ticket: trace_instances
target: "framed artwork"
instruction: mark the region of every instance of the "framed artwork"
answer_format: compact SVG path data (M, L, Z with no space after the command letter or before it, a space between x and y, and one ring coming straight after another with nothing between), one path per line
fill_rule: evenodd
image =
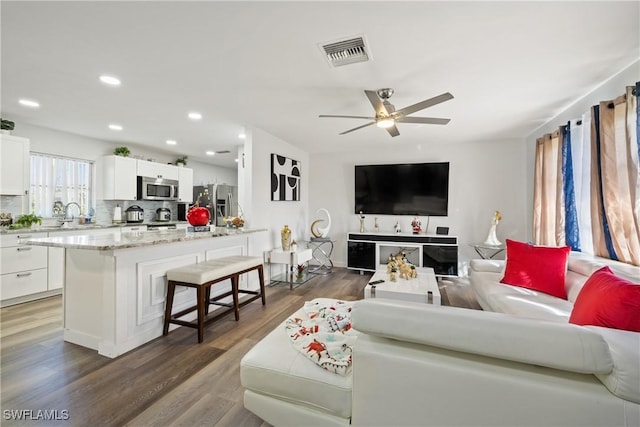
M271 156L271 201L300 201L300 186L301 174L299 161L287 158L283 156L272 153Z

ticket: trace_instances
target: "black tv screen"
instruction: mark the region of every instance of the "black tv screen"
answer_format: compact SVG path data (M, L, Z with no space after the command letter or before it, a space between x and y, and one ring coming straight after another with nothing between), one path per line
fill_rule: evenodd
M401 164L367 165L355 165L355 213L399 215L448 216L449 162L440 162L438 163Z

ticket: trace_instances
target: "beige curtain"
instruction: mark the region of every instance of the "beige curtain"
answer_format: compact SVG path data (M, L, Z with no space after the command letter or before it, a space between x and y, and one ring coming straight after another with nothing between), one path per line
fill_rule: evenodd
M534 175L534 189L533 212L533 242L537 244L542 240L542 207L543 205L542 182L543 172L542 174L543 154L543 150L544 138L542 137L536 140Z
M536 140L534 188L533 237L535 244L558 246L566 244L567 226L572 237L579 233L579 250L606 258L616 258L625 263L640 265L640 170L637 128L637 99L633 86L626 87L625 94L613 100L603 101L582 116L582 130L577 121L569 126L572 150L572 168L563 169L563 141L567 133L564 126L554 133L542 136ZM563 181L565 172L568 179L572 179L575 199L565 200ZM578 231L574 222L566 223L565 212L573 212L574 207L577 213ZM578 239L571 244L578 247Z
M597 120L598 114L595 107L592 107L591 136L591 185L591 220L593 248L594 255L609 258L609 253L606 246L604 229L603 222L604 224L602 197L602 193L600 183L600 166L599 162L600 156L600 151L597 142L597 138L601 137L601 117ZM597 128L600 124L600 129Z
M637 200L638 171L637 154L637 142L635 128L635 121L632 116L636 110L636 99L631 92L632 88L627 88L627 93L611 101L600 103L600 155L602 190L606 218L608 222L612 245L619 260L631 264L640 265L640 230L635 212Z
M564 180L562 170L562 155L563 133L563 126L552 134L551 139L552 142L551 147L555 155L553 160L556 164L555 179L555 192L556 196L555 219L555 233L554 238L551 242L546 244L557 246L564 246L566 242L565 223L565 201L563 187L564 189Z
M562 207L562 186L560 146L560 136L558 131L553 134L547 134L537 140L534 186L534 227L533 231L534 243L541 245L555 246L564 244L564 227L561 233L558 228L560 224L564 224L564 211Z

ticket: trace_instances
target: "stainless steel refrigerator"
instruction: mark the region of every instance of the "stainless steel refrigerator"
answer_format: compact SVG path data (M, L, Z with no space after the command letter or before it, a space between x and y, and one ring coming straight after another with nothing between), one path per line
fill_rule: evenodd
M225 217L234 217L238 216L238 190L237 186L223 184L219 184L214 186L216 196L214 201L215 211L216 212L215 221L216 226L222 226L227 225L223 222Z
M210 213L210 223L218 226L225 226L224 219L225 217L238 215L238 199L237 201L238 191L237 186L222 184L211 184L203 186L193 186L194 203L200 199L200 206L209 209Z

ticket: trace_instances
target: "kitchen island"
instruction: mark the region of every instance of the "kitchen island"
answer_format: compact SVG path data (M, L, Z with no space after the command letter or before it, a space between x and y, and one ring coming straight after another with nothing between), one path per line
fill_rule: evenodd
M167 270L174 268L231 255L261 255L267 229L241 230L218 228L209 232L192 233L185 230L165 230L99 235L80 235L30 239L23 242L29 245L65 248L65 276L63 292L64 337L66 341L97 350L99 354L112 358L116 357L162 335ZM173 306L176 313L195 304L195 294L193 289L181 288L175 295ZM249 289L258 289L257 275L241 280L240 286ZM212 289L212 296L230 291L230 283L222 283Z

